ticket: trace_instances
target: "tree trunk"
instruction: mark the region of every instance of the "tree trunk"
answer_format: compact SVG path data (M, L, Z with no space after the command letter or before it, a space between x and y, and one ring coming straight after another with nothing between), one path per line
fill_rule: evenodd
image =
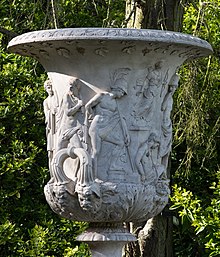
M162 214L149 220L143 224L132 224L132 228L133 232L138 237L138 242L132 243L129 244L125 251L125 256L128 257L173 257L172 248L172 216L168 217Z
M183 16L184 6L188 0L126 0L126 26L129 28L142 28L166 30L177 31L181 31L182 27Z
M182 26L183 18L184 4L186 4L187 0L126 0L126 18L125 25L129 28L141 28L177 31L182 31ZM129 244L125 250L125 257L173 257L172 244L172 215L170 215L169 209L167 206L162 213L142 224L129 224L130 230L137 236L138 240L137 242ZM168 170L168 177L170 177L170 167Z

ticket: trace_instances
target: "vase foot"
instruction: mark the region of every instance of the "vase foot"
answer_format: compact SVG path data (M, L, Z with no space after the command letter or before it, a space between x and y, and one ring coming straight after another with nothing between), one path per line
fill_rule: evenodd
M121 257L122 255L122 250L125 244L130 243L128 242L136 241L136 237L129 232L121 223L91 223L88 229L83 233L77 237L77 240L80 241L84 242L88 244L92 254L92 257Z

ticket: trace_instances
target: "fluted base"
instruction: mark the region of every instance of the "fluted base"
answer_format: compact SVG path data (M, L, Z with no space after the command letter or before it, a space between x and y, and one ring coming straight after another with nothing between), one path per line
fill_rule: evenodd
M92 255L92 257L121 257L122 255L122 250L125 244L126 244L132 241L136 241L136 238L130 233L128 231L123 225L124 224L112 223L91 223L88 229L82 234L77 237L77 240L85 242L89 245Z

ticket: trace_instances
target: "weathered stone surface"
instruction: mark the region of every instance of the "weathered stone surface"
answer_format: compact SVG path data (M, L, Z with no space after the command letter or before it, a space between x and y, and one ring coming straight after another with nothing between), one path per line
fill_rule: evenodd
M44 83L49 96L44 100L44 107L46 123L47 145L51 178L45 188L46 199L53 211L65 218L82 221L105 223L104 228L108 224L115 224L132 221L138 222L147 220L161 212L167 203L169 195L169 180L167 176L167 167L172 141L172 123L170 117L173 102L172 97L178 85L179 78L177 74L179 66L186 60L208 55L212 52L211 46L201 39L180 33L150 30L118 29L94 29L80 28L31 32L14 38L9 44L9 50L27 56L31 56L40 61L48 73L49 80ZM135 239L122 229L119 237L116 230L107 228L108 232L88 231L79 238L84 241L100 241L123 242Z

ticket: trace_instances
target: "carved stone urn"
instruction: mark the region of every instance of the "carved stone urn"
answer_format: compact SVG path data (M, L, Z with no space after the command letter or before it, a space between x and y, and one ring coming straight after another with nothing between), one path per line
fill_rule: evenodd
M179 78L177 74L178 69L185 60L210 55L213 49L207 42L193 36L174 32L150 30L99 28L76 28L72 29L47 30L27 33L14 38L9 44L9 51L34 58L44 66L49 78L44 85L48 95L44 102L44 108L46 124L47 146L51 178L45 187L44 192L48 203L53 211L63 217L73 220L89 222L90 226L78 239L89 243L93 256L106 256L117 257L121 256L122 248L127 242L137 240L123 226L124 222L136 222L145 221L161 212L167 203L170 191L167 173L167 167L172 141L172 125L170 117L173 102L172 97L174 92L178 85Z

